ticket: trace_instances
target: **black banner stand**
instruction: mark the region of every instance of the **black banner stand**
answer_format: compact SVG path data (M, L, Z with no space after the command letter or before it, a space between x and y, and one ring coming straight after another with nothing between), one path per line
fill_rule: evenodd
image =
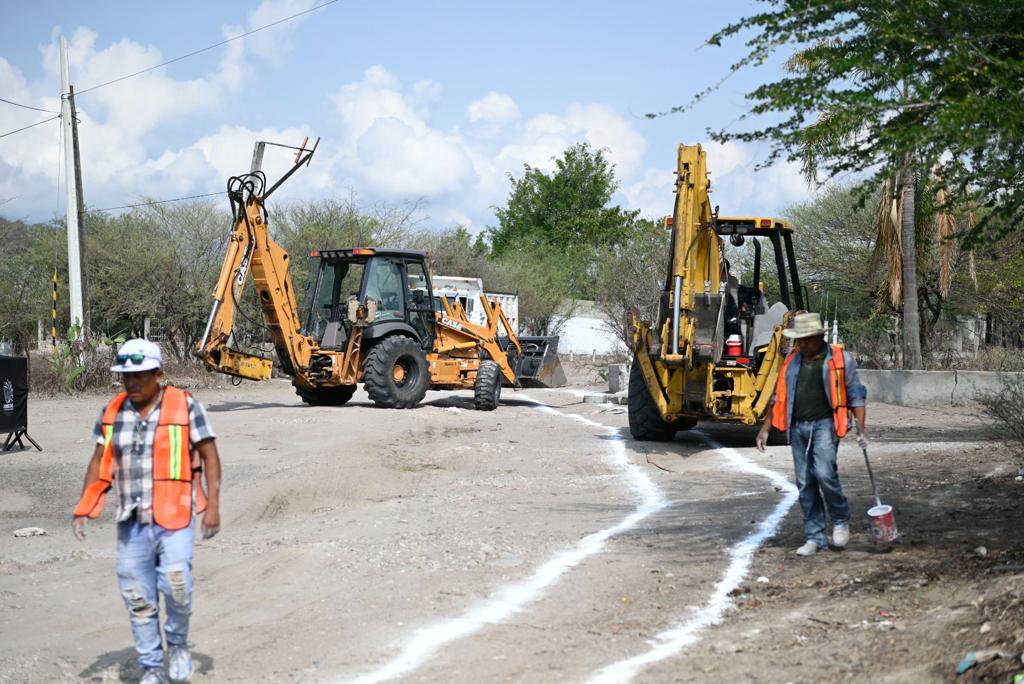
M0 356L0 434L7 432L7 437L1 451L11 451L16 445L23 449L27 448L22 441L24 437L38 450L43 450L27 433L28 375L28 358Z
M28 440L37 450L42 451L42 449L28 433L26 428L21 428L13 432L9 433L2 449L2 451L10 451L16 445L23 449L27 448L21 440L24 438Z

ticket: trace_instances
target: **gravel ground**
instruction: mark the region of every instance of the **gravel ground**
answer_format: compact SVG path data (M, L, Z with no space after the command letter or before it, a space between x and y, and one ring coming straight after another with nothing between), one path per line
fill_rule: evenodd
M802 540L799 510L791 508L773 537L737 567L736 552L785 499L787 490L765 474L792 479L788 447L756 453L751 429L716 425L680 435L673 444L639 444L627 439L625 406L582 404L582 390L506 392L496 412L473 412L469 393L429 393L425 404L411 412L376 409L361 392L343 409L300 405L287 382L195 391L211 412L225 468L222 535L196 545L193 637L197 682L380 681L391 675L409 682L577 682L667 643L674 627L685 626L689 637L639 668L636 682L953 681L956 664L970 650L996 648L1013 656L978 665L956 681L1007 681L1024 668L1024 534L1020 504L1024 488L1009 452L988 438L972 409L920 410L873 404L869 409L874 467L886 502L893 504L902 539L884 547L871 544L865 512L872 502L862 457L851 439L840 448L840 467L855 517L850 547L801 560L792 553ZM69 517L91 449L89 433L104 397L32 400L30 430L46 451L0 454L0 682L133 681L139 676L114 572L114 529L109 509L82 544L72 540ZM729 569L736 574L718 611L712 597ZM45 536L16 538L13 531L35 525L48 531Z

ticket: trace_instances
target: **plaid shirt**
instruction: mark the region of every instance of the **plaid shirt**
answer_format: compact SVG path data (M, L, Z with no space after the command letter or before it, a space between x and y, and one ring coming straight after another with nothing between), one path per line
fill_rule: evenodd
M159 422L161 399L145 419L140 416L130 399L126 399L119 410L113 424L114 479L118 497L117 521L121 522L129 519L137 508L137 518L140 523L152 523L153 459L153 445L156 428ZM189 394L187 401L189 413L189 436L191 445L215 437L204 407ZM102 427L103 409L93 430L93 440L100 445L105 444Z

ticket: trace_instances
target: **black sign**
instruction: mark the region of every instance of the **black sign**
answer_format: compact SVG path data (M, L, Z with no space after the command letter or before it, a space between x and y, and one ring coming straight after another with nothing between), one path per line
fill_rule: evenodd
M0 434L23 430L27 428L28 382L27 377L27 359L23 357L12 357L0 356Z

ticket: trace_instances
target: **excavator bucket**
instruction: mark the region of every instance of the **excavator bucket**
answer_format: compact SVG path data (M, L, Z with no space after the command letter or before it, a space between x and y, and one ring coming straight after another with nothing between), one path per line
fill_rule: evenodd
M527 388L552 388L567 386L567 379L557 354L559 337L528 336L518 338L523 350L522 356L515 347L508 345L508 338L499 338L499 343L507 352L510 364L516 373L518 384Z

